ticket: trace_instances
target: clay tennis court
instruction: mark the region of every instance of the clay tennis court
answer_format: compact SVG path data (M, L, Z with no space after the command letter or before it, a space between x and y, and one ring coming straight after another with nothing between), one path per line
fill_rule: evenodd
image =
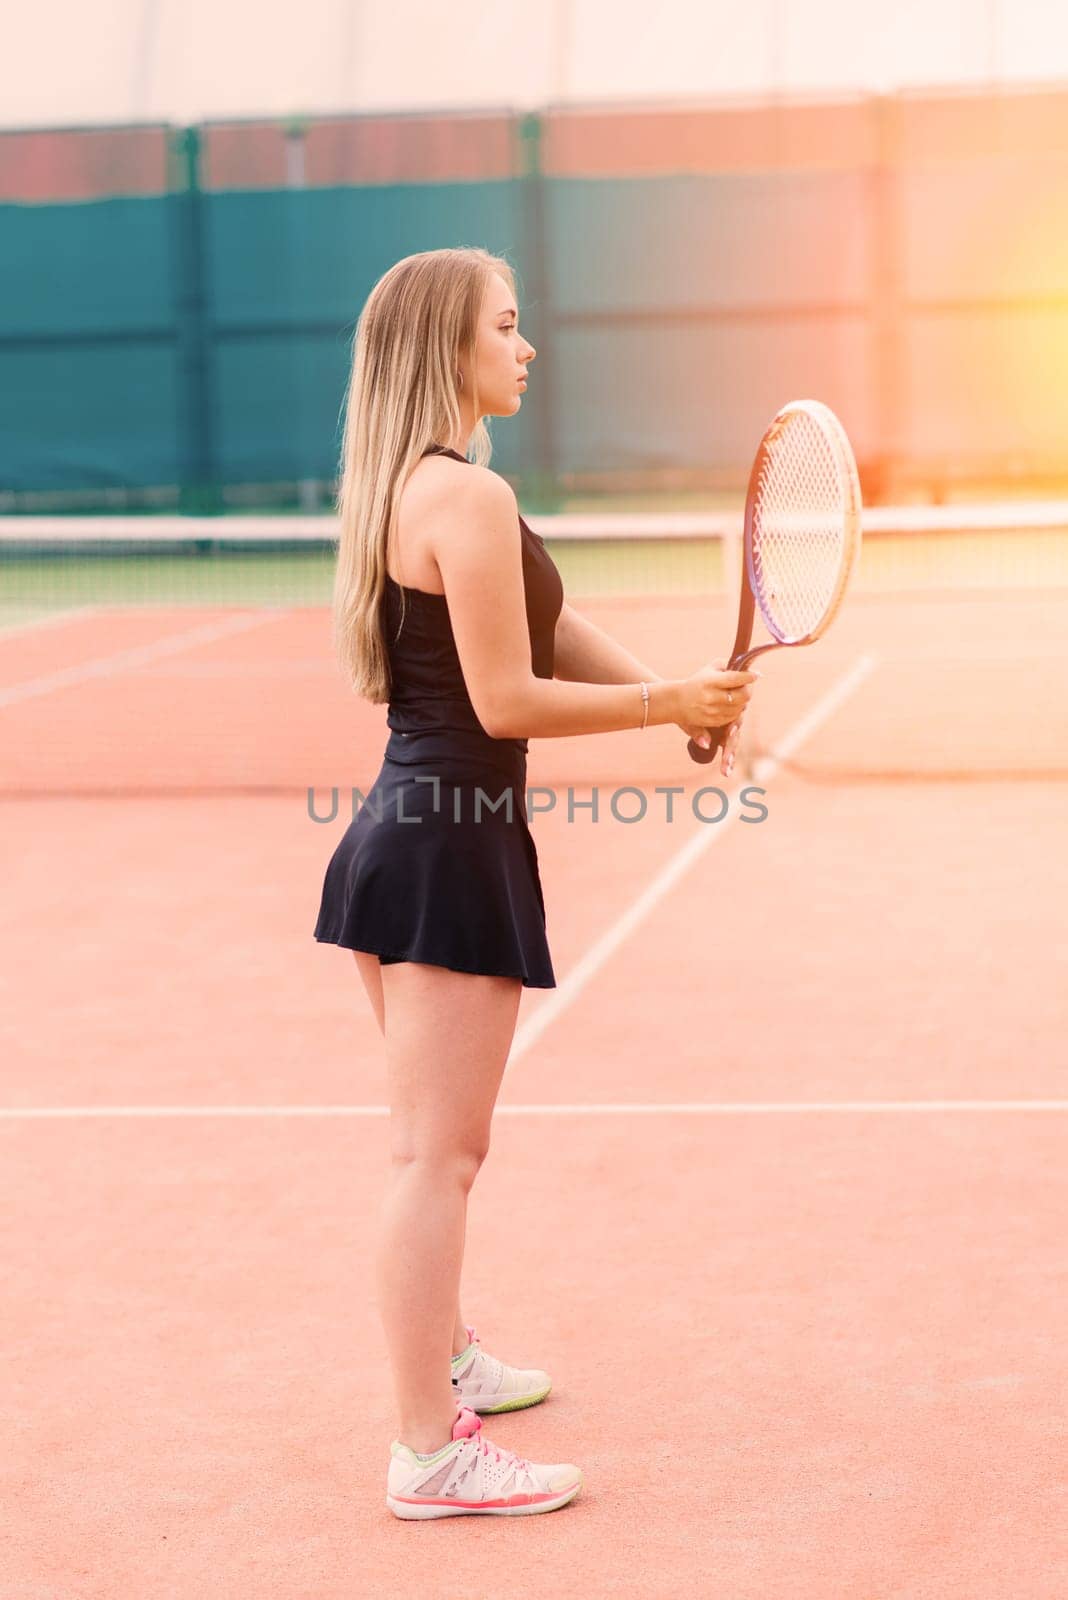
M526 1456L582 1465L584 1491L560 1516L405 1525L386 1512L379 1441L390 1436L393 1396L370 1268L389 1154L384 1049L349 956L311 940L322 867L349 818L347 786L370 786L384 744L384 709L352 703L339 684L322 597L289 603L292 582L143 593L132 577L46 593L19 567L0 639L4 988L2 1005L6 1408L4 1600L280 1596L717 1595L739 1600L1060 1598L1067 1584L1063 1333L1068 942L1063 926L1068 679L1063 533L1008 546L1009 574L949 587L931 571L874 571L820 647L765 657L747 759L729 783L689 762L679 729L531 742L528 781L557 795L535 824L558 989L525 993L489 1156L470 1203L462 1307L494 1351L552 1372L553 1393L536 1409L494 1419L494 1438ZM703 587L569 589L569 599L668 676L727 649L735 601L716 572ZM725 788L728 818L699 823L691 800L703 785ZM625 784L648 796L641 822L616 821L609 800ZM766 820L743 822L738 791L761 787ZM657 786L683 786L670 824Z

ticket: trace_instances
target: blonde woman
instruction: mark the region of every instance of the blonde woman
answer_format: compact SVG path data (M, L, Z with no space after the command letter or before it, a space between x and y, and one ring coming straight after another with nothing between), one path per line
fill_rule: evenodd
M665 681L565 604L560 576L544 545L521 518L511 487L487 466L491 446L482 418L516 415L536 352L519 330L515 282L508 262L473 248L428 251L399 261L375 284L358 322L348 400L339 503L341 527L335 590L335 640L352 690L387 709L389 736L380 772L327 867L315 938L351 949L385 1043L391 1110L391 1178L383 1204L377 1266L379 1305L393 1371L399 1423L388 1466L387 1505L399 1518L422 1519L459 1514L517 1515L555 1510L575 1497L583 1481L578 1466L531 1462L483 1438L480 1415L519 1409L543 1401L552 1384L546 1371L510 1366L485 1351L458 1304L468 1195L489 1147L493 1109L515 1028L521 988L555 986L536 851L525 816L527 740L677 723L690 735L734 718L721 763L729 771L753 674L706 667L687 680Z

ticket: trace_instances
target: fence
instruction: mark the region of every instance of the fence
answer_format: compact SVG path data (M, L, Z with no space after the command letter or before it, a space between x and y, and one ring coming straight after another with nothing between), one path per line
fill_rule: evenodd
M521 483L533 510L584 490L740 489L761 428L784 399L807 393L826 399L847 423L869 499L918 483L938 497L963 483L1062 484L1068 480L1068 406L1062 378L1068 326L1068 93L1045 91L996 97L969 94L699 107L557 108L535 115L445 113L103 130L64 130L0 135L0 355L4 360L0 468L4 508L154 506L213 511L230 504L324 499L333 480L352 331L371 284L399 256L439 245L477 243L510 258L519 272L524 328L539 350L531 391L515 423L495 429L495 466Z

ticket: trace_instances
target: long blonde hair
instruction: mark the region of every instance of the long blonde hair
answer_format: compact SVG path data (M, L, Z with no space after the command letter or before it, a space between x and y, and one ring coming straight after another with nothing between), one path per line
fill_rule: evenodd
M377 704L389 698L390 674L381 616L386 574L386 553L403 485L429 445L455 438L461 427L457 360L466 359L476 418L480 412L474 359L479 317L490 275L497 271L515 293L512 266L481 248L474 247L431 250L402 258L377 281L362 309L355 334L337 501L340 528L333 611L335 649L350 686L359 695ZM486 466L492 453L490 435L479 416L471 440L477 465Z

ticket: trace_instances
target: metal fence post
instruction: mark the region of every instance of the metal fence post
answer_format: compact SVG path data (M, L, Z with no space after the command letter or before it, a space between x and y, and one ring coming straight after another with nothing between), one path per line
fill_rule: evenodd
M520 474L523 499L531 511L550 512L560 509L562 497L557 475L553 432L558 388L554 381L553 325L546 183L542 168L542 118L535 112L521 117L517 131L519 141L522 251L520 271L523 281L525 306L520 307L527 334L538 354L533 369L533 412L524 445Z
M201 146L200 129L191 127L179 130L172 141L171 235L174 287L177 411L177 448L180 510L186 514L214 514L224 509L215 455L215 423L206 259L204 201L200 178Z
M869 244L871 271L869 317L870 374L873 385L872 410L877 454L867 464L865 494L875 504L892 497L897 467L905 452L904 382L903 365L907 329L904 312L900 207L901 168L897 134L897 101L889 95L872 98L870 113L874 119L874 162L870 176Z

